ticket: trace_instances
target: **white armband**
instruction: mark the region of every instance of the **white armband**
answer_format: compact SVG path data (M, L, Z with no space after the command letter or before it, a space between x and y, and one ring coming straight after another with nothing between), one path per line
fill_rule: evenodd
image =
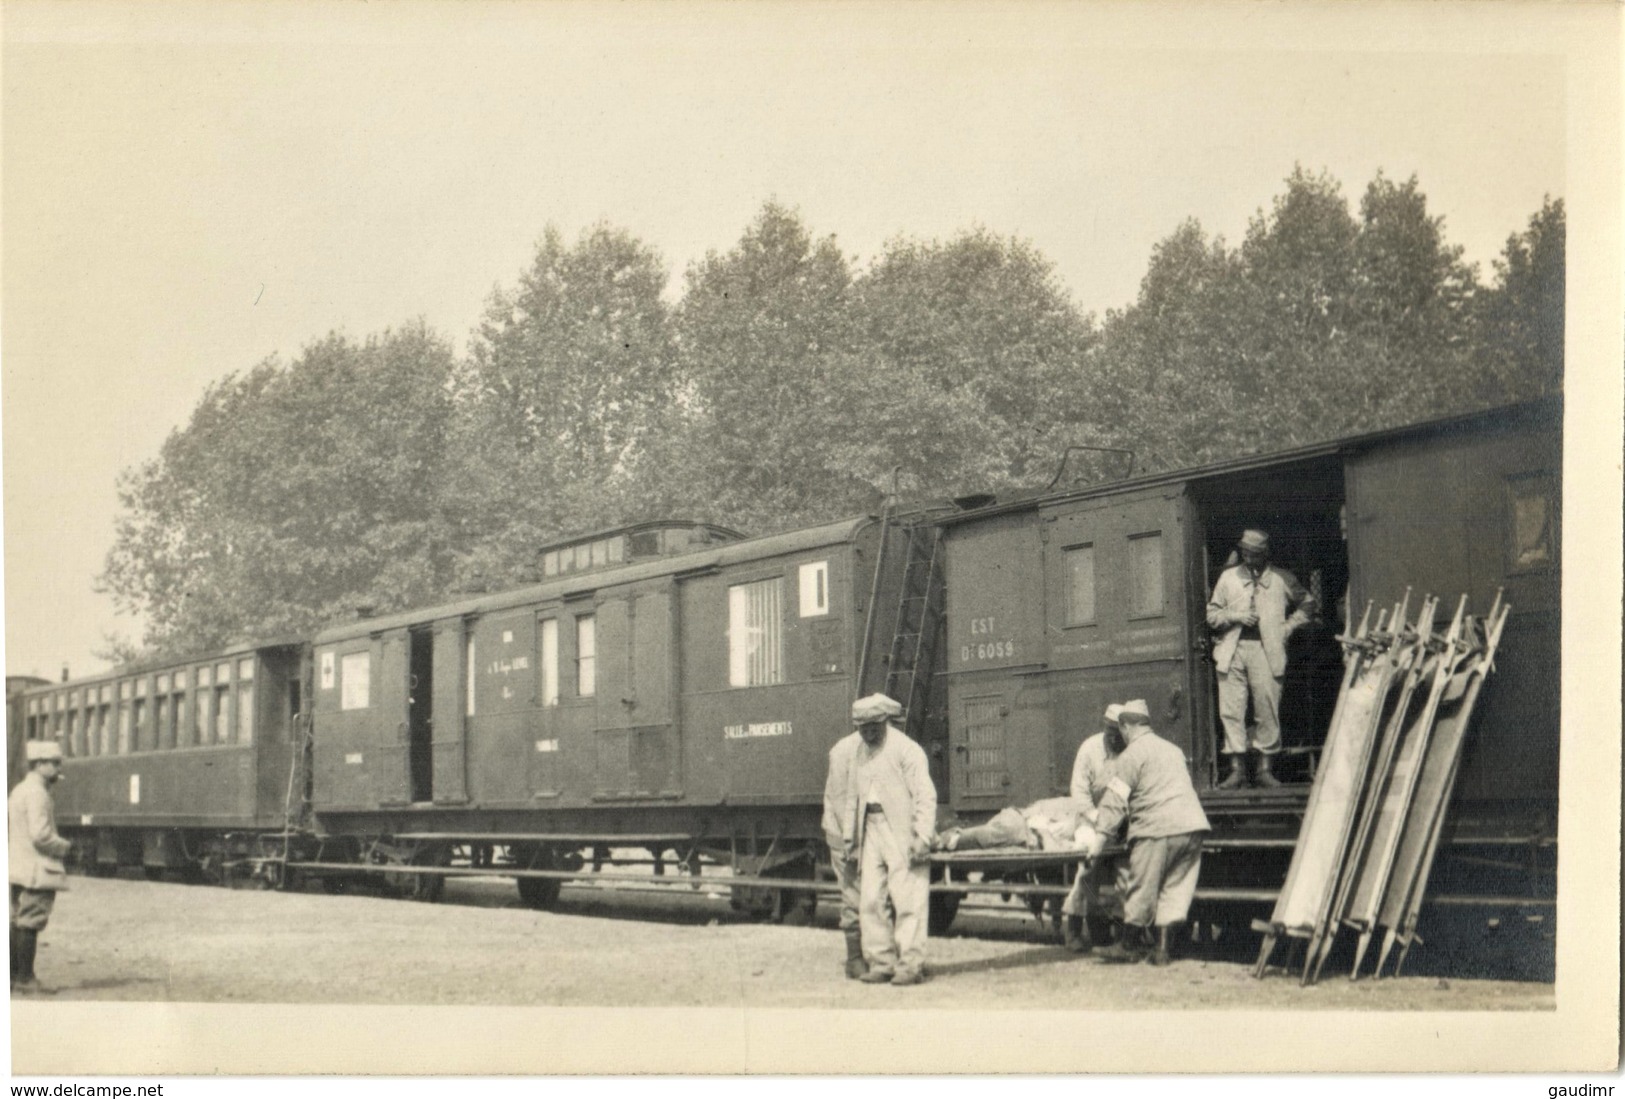
M1107 785L1108 791L1115 793L1126 803L1129 799L1131 791L1129 786L1119 777L1113 776L1109 781Z

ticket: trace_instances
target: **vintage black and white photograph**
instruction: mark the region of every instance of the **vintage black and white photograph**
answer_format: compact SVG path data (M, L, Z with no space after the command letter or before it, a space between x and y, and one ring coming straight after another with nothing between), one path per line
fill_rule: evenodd
M4 13L3 431L12 1064L18 1074L1477 1070L1605 1068L1617 1062L1619 931L1619 11L1608 5L1215 5L867 3L71 4L24 0ZM1031 1016L1166 1021L1123 1042L1009 1044ZM582 1038L596 1009L626 1009L641 1050ZM409 1008L414 1021L363 1041L332 1025ZM854 1012L896 1019L896 1048L849 1038ZM261 1042L241 1040L248 1004L277 1020ZM64 1042L113 1011L118 1040ZM571 1041L514 1042L535 1017Z

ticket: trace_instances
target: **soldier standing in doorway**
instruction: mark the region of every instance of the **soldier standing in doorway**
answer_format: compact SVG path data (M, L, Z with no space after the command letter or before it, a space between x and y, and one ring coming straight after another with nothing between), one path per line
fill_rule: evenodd
M1286 642L1293 632L1309 621L1315 608L1314 599L1290 572L1269 564L1269 536L1261 530L1245 530L1237 546L1240 562L1221 573L1207 607L1207 624L1218 636L1214 657L1219 693L1220 715L1225 731L1224 753L1229 757L1229 770L1217 788L1229 791L1247 784L1246 761L1249 745L1258 756L1252 783L1263 788L1281 785L1271 768L1271 758L1280 748L1279 702L1287 663ZM1246 723L1249 697L1253 708L1253 724Z

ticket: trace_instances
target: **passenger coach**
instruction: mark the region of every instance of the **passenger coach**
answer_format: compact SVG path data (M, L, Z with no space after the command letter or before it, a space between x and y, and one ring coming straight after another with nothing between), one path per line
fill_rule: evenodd
M222 880L226 861L261 854L260 837L283 832L298 819L301 779L296 752L295 716L301 712L300 641L237 648L203 658L128 668L111 675L27 690L18 708L27 739L55 738L64 746L64 780L54 792L61 834L75 842L75 859L86 870L110 875L123 866L144 868L153 877L171 869L209 880Z

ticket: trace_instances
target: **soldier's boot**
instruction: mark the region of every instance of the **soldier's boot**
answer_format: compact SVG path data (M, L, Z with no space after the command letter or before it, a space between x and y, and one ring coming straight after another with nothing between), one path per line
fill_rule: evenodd
M1217 785L1217 789L1224 790L1232 790L1239 789L1247 784L1247 778L1243 754L1228 754L1229 770L1225 777Z
M1172 936L1170 925L1157 925L1156 930L1156 944L1146 957L1148 964L1155 966L1167 966L1170 961L1169 947Z
M1084 917L1080 915L1065 916L1063 927L1064 945L1068 951L1078 954L1086 954L1090 952L1093 944Z
M845 974L848 979L862 979L869 971L869 966L863 957L861 945L861 932L859 928L855 927L845 930L847 957L845 964Z
M1111 964L1130 964L1140 962L1152 949L1153 945L1150 939L1150 928L1126 923L1121 938L1097 952L1096 957L1101 962Z
M13 924L9 928L10 937L9 941L10 977L11 983L15 985L19 977L21 965L21 948L20 929Z
M12 983L12 991L29 995L46 991L35 977L34 969L38 932L30 929L18 929L19 950L18 973Z
M1253 785L1262 788L1275 788L1282 785L1281 781L1272 774L1272 758L1270 754L1258 753L1258 759L1253 778Z

